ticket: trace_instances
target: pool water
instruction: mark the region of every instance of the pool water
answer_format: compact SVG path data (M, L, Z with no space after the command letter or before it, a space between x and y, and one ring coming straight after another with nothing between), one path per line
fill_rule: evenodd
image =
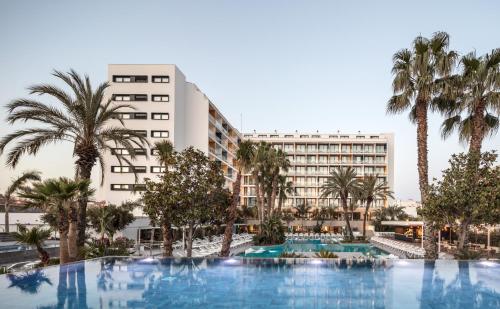
M254 246L241 253L240 256L265 258L272 257L279 257L282 252L318 252L322 250L325 250L333 252L356 252L361 253L366 256L372 256L387 255L388 253L370 244L346 244L338 243L340 244L323 243L319 240L303 240L299 241L295 240L287 240L284 244L272 246Z
M486 261L462 262L443 260L436 261L408 260L349 262L334 260L299 259L153 259L108 258L77 263L60 267L56 266L17 274L0 276L0 296L2 308L204 308L408 308L500 308L500 263Z

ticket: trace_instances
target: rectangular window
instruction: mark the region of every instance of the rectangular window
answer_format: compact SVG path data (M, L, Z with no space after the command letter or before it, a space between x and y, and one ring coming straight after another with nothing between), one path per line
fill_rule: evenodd
M155 102L169 102L169 95L152 95L152 101Z
M310 152L317 152L317 145L307 145L307 151Z
M147 83L148 79L149 78L145 75L113 75L113 82L118 83Z
M115 101L147 101L148 97L147 98L147 94L114 94L111 98Z
M151 119L156 120L168 120L169 118L169 113L152 113L151 115Z
M169 136L169 131L151 131L151 137L156 138L168 138Z
M147 119L147 113L131 113L120 112L116 113L113 113L113 114L112 118L115 119L130 120L135 119L139 120L143 120Z
M144 184L111 184L111 190L114 191L143 191L146 189Z
M169 83L169 76L152 76L152 82L155 83Z
M114 155L130 155L129 150L125 148L112 148L111 150L111 154ZM134 148L133 150L135 155L146 155L146 149L142 148Z
M151 173L164 173L166 171L166 167L162 166L151 166L150 169Z
M113 166L112 165L111 170L113 173L134 173L132 172L139 173L145 173L146 171L146 166Z
M138 135L143 137L147 137L147 130L128 130L132 132L133 132ZM128 137L132 136L132 135L128 133L124 133L123 135L124 137Z
M286 135L283 137L288 138L292 138L295 136L291 135Z

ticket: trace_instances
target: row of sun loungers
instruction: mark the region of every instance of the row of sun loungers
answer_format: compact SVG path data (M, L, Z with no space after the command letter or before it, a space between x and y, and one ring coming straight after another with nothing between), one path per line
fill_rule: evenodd
M207 238L199 240L195 240L193 244L192 257L205 257L214 255L218 255L222 248L223 236L214 236L211 241ZM253 236L246 233L240 234L233 234L231 245L231 249L235 249L242 246L252 243Z
M343 240L343 236L339 234L325 233L321 234L317 233L313 234L313 233L309 234L305 233L286 233L285 235L287 240L314 240L331 241L335 241L337 242Z
M423 258L425 254L425 250L424 249L411 244L400 241L382 237L374 236L370 240L374 245L384 250L397 255L403 258Z

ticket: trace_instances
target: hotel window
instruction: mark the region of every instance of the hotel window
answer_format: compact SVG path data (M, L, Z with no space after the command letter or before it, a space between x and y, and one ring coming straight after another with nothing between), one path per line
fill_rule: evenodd
M342 139L349 139L349 136L344 135L339 137Z
M370 175L374 174L374 168L372 167L365 167L364 171L365 175Z
M287 152L293 152L294 150L294 145L292 144L285 144L284 147L284 151Z
M151 131L151 137L156 138L168 138L169 136L169 131L164 131L155 130Z
M338 136L336 135L329 135L329 138L334 139L338 138Z
M318 206L323 207L327 207L328 205L328 199L324 199L324 198L322 199L318 199Z
M375 161L377 163L385 163L385 157L383 156L376 156Z
M377 139L380 137L378 136L370 136L370 139Z
M307 145L307 151L310 152L317 152L317 145Z
M155 83L169 83L169 76L152 76L152 82Z
M374 148L373 145L364 145L364 152L367 153L372 153L374 152Z
M316 205L316 199L313 199L310 198L306 199L306 202L308 206L315 207ZM312 195L308 195L310 196L314 196L317 194L310 194Z
M317 190L314 188L306 188L306 196L316 196L317 194Z
M296 173L299 174L305 174L306 169L305 168L304 166L296 166L295 169L296 169Z
M112 148L111 150L111 154L114 155L130 155L130 153L128 149L124 148ZM146 149L142 148L134 148L133 150L135 155L146 155Z
M312 186L316 186L317 184L317 182L316 177L307 177L306 182L307 185Z
M316 156L312 156L311 155L307 156L307 163L311 164L315 164L316 162Z
M363 139L366 137L364 136L359 136L359 135L355 137L358 139Z
M277 150L282 150L282 148L283 148L281 144L275 144L274 143L273 148Z
M145 75L113 75L113 82L118 83L147 83L148 79L149 78Z
M385 174L385 168L383 167L376 167L375 169L375 173L378 174Z
M296 145L296 151L299 152L305 152L306 150L306 145L302 144L298 144L300 145Z
M307 170L307 174L316 174L317 170L315 166L308 166L306 172Z
M150 169L151 173L164 173L166 171L166 167L162 166L151 166Z
M351 152L351 146L349 145L342 145L341 148L341 152L343 153L347 153Z
M146 171L146 166L112 166L111 168L111 172L116 173L134 173L132 172L139 173L145 173Z
M136 119L137 120L143 120L147 119L147 113L127 113L121 112L119 113L113 113L112 117L113 119L132 120Z
M259 134L258 137L261 138L267 138L267 134Z
M253 137L253 135L251 134L245 134L244 137Z
M296 162L299 163L306 163L306 159L305 156L301 155L297 155L296 158Z
M341 163L345 163L344 164L352 162L351 161L351 160L349 156L342 156L341 161Z
M364 163L371 164L375 163L374 162L374 158L371 156L365 156L364 159Z
M361 156L354 156L354 163L357 164L362 164L363 160L363 157Z
M322 155L320 156L319 157L318 163L319 162L321 164L327 164L328 162L328 157L323 155Z
M143 137L147 137L147 131L145 130L128 130L132 132L133 132L138 135ZM123 135L124 137L128 137L132 136L132 135L128 133L124 133Z
M304 196L305 192L305 188L296 188L296 192L297 196Z
M385 153L386 151L386 145L377 145L376 148L376 152L379 153Z
M296 179L296 183L294 184L299 185L305 185L305 178L303 177L297 177Z
M270 135L270 138L277 138L280 136L278 135Z
M111 184L111 190L114 191L143 191L146 189L144 184Z
M332 144L334 145L330 145L330 153L339 153L339 145L337 144Z
M291 135L286 135L283 137L288 138L292 138L295 136Z
M147 101L147 95L145 94L114 94L111 98L115 101Z
M353 152L355 153L359 153L363 152L363 145L359 144L354 144L353 147Z
M328 178L326 177L319 177L318 181L318 185L321 186L327 182Z
M151 119L156 120L168 120L169 118L169 113L152 113L151 115Z
M328 167L324 166L320 166L319 168L318 166L318 174L323 175L328 175Z
M362 175L363 173L363 168L361 167L355 167L354 169L357 176Z
M329 148L330 147L326 144L320 144L318 147L318 151L324 153L328 152Z
M288 161L289 159L290 163L294 163L294 156L292 155L287 155L286 157Z
M309 138L309 135L300 135L300 138Z
M152 95L152 101L155 102L169 102L169 95Z
M339 157L337 156L331 156L329 157L329 161L330 165L332 163L338 163L339 161Z
M322 136L318 135L313 135L310 137L315 138L319 138Z

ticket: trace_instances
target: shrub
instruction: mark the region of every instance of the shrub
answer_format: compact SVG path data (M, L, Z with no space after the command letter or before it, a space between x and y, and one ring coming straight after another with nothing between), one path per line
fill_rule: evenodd
M269 245L280 244L284 243L285 239L285 228L283 225L280 216L274 215L267 219L262 223L260 233L254 237L254 242L259 245Z
M326 250L322 250L318 252L314 255L318 258L323 258L327 259L334 258L338 258L338 256L332 252Z
M294 252L282 252L279 257L280 258L303 258L303 256Z

